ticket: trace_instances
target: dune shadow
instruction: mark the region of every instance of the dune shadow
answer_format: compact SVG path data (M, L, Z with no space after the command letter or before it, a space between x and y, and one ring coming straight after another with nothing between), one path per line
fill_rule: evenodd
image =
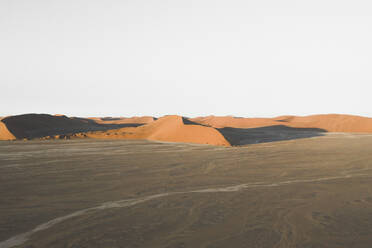
M113 117L101 117L103 118L99 118L103 121L112 121L121 120L121 118Z
M182 117L183 124L186 125L196 125L208 127L210 126L203 124L192 121L188 118L186 117Z
M294 128L282 125L273 125L275 126L270 126L255 128L231 128L233 127L217 128L220 132L231 145L235 146L239 146L251 144L264 143L279 141L298 139L308 138L320 136L324 136L326 130L317 128Z
M119 124L103 124L97 123L93 120L84 118L75 117L69 118L65 116L54 116L46 114L26 114L24 115L6 117L2 120L6 125L9 131L18 139L29 139L38 138L55 135L68 135L76 133L94 131L102 131L127 127L137 127L144 124L131 123Z

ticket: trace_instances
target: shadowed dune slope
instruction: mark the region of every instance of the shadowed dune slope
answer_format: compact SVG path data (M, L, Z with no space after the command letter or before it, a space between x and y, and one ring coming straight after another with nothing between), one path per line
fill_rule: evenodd
M233 127L231 128L253 128L273 126L282 125L295 128L316 128L324 130L328 132L345 132L368 133L372 133L372 118L349 115L328 114L326 115L315 115L302 117L292 116L282 116L274 118L241 118L228 116L224 117L217 116L199 117L191 119L194 123L195 122L217 128Z
M99 129L99 125L93 121L79 118L69 118L65 116L54 116L46 114L24 114L26 115L21 115L6 117L2 121L6 126L11 133L18 139L28 138L26 139L38 138L50 135L58 135Z
M93 138L103 138L126 139L143 139L160 141L171 142L179 142L192 143L216 145L226 146L230 146L229 142L224 137L221 133L214 128L197 125L185 125L181 116L165 116L149 124L134 128L124 128L102 132L90 132L83 135Z
M93 120L81 118L71 118L61 115L56 116L45 114L26 114L24 115L20 115L7 117L0 120L6 125L1 129L3 134L0 139L9 139L9 134L5 135L6 132L2 130L8 130L12 134L15 139L28 139L39 138L47 136L56 135L62 135L99 130L104 130L122 127L127 125L104 125L97 123Z
M235 146L239 146L251 144L263 143L281 141L299 139L315 137L320 136L324 136L325 130L317 128L297 128L289 127L282 125L272 125L274 126L269 126L253 128L237 128L227 127L218 129L224 137L228 140L231 145Z

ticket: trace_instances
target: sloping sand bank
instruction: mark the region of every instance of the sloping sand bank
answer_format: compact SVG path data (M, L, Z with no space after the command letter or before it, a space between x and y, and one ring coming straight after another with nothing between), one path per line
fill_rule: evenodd
M0 140L13 140L17 138L10 132L5 124L0 120Z

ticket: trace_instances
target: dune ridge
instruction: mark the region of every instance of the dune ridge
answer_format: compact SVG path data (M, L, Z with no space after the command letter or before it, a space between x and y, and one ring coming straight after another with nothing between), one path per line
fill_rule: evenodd
M135 124L132 125L128 124L105 124L97 123L93 120L75 117L69 117L62 115L34 114L23 114L25 115L10 116L4 118L0 121L4 124L1 129L0 139L28 139L41 138L49 136L62 135L68 135L76 133L83 132L112 129L127 126L139 126Z
M173 116L168 116L162 117L155 121L139 127L133 127L123 128L101 132L91 132L79 134L75 137L105 138L114 139L141 139L170 142L179 142L190 143L205 144L226 146L230 146L230 143L225 139L221 133L214 128L199 125L185 124L181 116L171 115Z
M128 123L135 124L146 124L155 121L155 118L151 116L136 116L132 117L91 117L87 119L91 119L100 124L130 124Z
M268 118L245 118L229 116L208 116L206 117L201 117L191 118L190 120L197 123L204 125L210 126L216 128L232 127L237 128L252 128L268 126L274 125L278 125L278 124L275 120Z
M31 139L40 138L44 139L69 138L126 139L142 139L158 141L205 144L225 146L250 144L312 137L324 135L324 132L367 133L372 133L372 118L351 115L331 114L304 116L282 116L271 118L247 118L228 116L212 116L189 118L175 115L165 116L158 119L150 116L130 117L94 117L88 118L68 117L64 115L30 114L4 117L0 120L0 140Z
M285 124L286 122L290 126L299 128L304 127L320 128L325 130L329 132L334 132L357 133L372 133L372 118L351 115L331 114L326 114L324 115L314 115L302 117L294 116L289 119L282 119L281 123Z
M271 118L245 118L226 116L212 116L192 118L191 120L195 122L217 128L233 127L234 128L251 128L264 127L278 125L282 125L294 128L318 128L326 130L328 132L339 132L372 133L372 118L351 115L335 114L322 114L322 115L298 116L282 116Z

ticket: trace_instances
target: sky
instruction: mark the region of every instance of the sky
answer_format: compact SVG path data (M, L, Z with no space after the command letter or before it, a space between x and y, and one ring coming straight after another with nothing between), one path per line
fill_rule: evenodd
M71 116L126 116L179 114L184 116L227 115L246 117L334 113L372 116L372 2L368 0L315 0L309 1L287 0L155 0L0 0L0 116L31 113L65 114Z

